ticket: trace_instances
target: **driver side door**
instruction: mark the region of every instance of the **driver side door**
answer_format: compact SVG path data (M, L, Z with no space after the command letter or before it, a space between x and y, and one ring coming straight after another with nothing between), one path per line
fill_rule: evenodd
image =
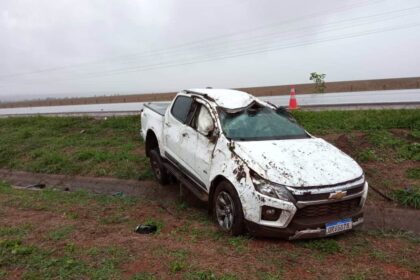
M210 110L204 104L200 104L196 114L195 123L195 127L197 131L197 141L196 141L194 165L195 172L201 181L208 187L209 185L210 170L212 161L212 155L214 151L217 141L211 136L214 132L215 125L215 121L210 113Z

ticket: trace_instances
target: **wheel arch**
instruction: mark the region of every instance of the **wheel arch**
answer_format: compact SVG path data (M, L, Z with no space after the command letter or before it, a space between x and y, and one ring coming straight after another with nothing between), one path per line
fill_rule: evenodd
M217 186L223 181L225 181L233 185L229 179L222 175L216 175L218 176L214 177L210 185L209 195L208 212L210 214L211 214L213 209L212 210L213 197ZM234 188L235 190L237 189L235 188Z
M159 150L159 144L156 135L153 130L150 129L147 131L145 143L145 148L146 156L149 157L150 157L150 151L156 148Z

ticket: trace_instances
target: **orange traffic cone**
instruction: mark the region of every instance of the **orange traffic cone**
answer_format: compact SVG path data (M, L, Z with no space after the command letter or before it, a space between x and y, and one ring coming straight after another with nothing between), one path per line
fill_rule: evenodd
M291 110L298 109L298 106L295 93L295 88L293 84L291 87L290 93L289 106L290 111Z

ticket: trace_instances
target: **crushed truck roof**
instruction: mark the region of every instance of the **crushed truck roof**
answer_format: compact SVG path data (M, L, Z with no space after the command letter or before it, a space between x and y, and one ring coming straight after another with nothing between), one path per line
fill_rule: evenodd
M209 89L190 89L186 92L193 92L197 93L204 94L213 99L216 104L221 107L228 109L236 109L246 107L252 103L256 98L245 92L240 91L236 90L226 89Z

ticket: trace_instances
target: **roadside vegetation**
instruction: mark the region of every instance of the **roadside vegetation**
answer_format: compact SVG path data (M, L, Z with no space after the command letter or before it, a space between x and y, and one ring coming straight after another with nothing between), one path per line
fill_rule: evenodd
M415 279L420 276L420 265L417 258L420 253L420 236L404 232L357 231L331 238L293 242L254 238L248 236L232 237L224 234L209 220L205 209L188 205L184 201L172 200L162 201L159 197L147 199L118 196L96 195L86 192L64 192L51 189L29 190L16 189L5 183L0 182L0 279L182 279L367 279ZM159 231L153 234L143 235L134 232L135 225L146 222L154 223L159 226ZM121 217L104 223L108 217Z
M203 208L190 206L186 200L163 200L159 197L135 198L122 195L96 195L86 192L64 192L51 189L37 190L20 190L0 181L0 279L199 279L398 279L415 279L420 277L420 241L419 236L406 232L372 231L356 232L325 239L293 242L254 238L247 236L231 237L219 231ZM144 150L144 144L139 137L139 118L130 116L106 118L68 117L29 117L0 119L0 167L33 172L91 176L106 176L139 180L150 180L152 176ZM358 160L364 169L370 184L398 202L403 207L419 208L420 171L419 166L420 110L381 110L369 111L292 112L300 123L311 133L321 136ZM155 234L141 235L134 232L136 225L144 223L155 224L158 229ZM367 200L379 203L380 198L371 191Z
M98 119L83 117L21 117L0 119L0 167L42 173L54 173L74 175L103 176L109 176L127 179L150 179L151 177L148 161L144 155L143 144L139 138L139 117L131 117Z
M153 179L149 164L144 152L144 144L139 135L140 121L138 116L100 118L78 117L40 117L20 117L0 119L0 168L4 168L41 173L51 173L90 176L107 176L125 179L146 180ZM336 145L361 163L372 186L380 189L401 204L410 207L418 207L418 192L405 192L406 189L418 189L420 185L419 173L420 151L420 110L361 110L359 111L324 111L318 112L296 111L292 113L302 125L311 133L322 137Z
M388 129L407 129L413 132L413 134L420 138L420 110L413 109L411 110L362 110L340 111L300 111L292 112L297 119L309 132L317 134L324 134L339 133L355 131L372 131Z
M403 189L395 190L394 189L393 194L396 200L400 203L405 206L410 206L416 209L420 209L420 189L417 185L415 187Z

